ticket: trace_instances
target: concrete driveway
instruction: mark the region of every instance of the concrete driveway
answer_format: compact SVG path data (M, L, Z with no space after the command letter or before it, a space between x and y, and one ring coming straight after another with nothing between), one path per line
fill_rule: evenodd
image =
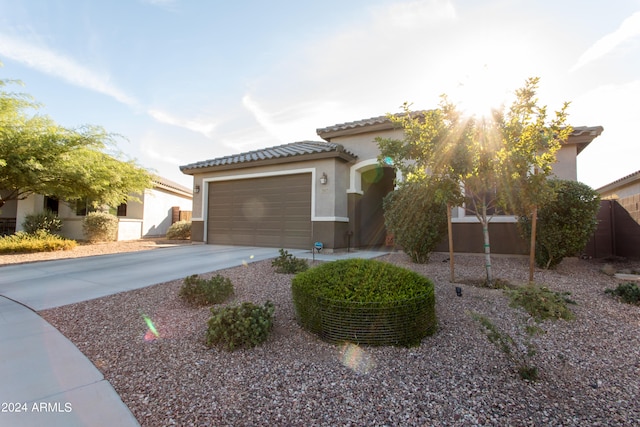
M144 251L23 264L0 267L0 294L23 304L37 311L87 300L177 279L193 274L199 274L241 265L278 256L278 249L249 247L208 245L181 245ZM303 256L310 253L304 250L290 250L295 256Z

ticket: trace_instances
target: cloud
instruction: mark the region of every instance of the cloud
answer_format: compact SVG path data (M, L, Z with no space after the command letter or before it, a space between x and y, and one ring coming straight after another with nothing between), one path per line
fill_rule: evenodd
M49 49L37 46L0 33L0 54L34 69L49 75L60 78L71 84L91 90L109 96L126 105L133 107L137 106L137 100L126 93L110 82L108 76L101 75L94 71L61 54Z
M640 12L637 12L632 15L623 21L619 28L613 32L604 36L597 41L580 56L577 62L570 70L570 73L604 56L613 50L622 43L630 39L640 35Z
M159 122L187 129L201 134L207 137L211 137L217 125L215 122L198 119L188 119L180 118L159 110L154 109L150 109L146 112L153 118Z

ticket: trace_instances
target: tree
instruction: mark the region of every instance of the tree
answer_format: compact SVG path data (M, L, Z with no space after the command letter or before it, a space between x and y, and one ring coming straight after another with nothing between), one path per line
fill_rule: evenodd
M553 198L552 188L546 182L551 173L552 166L556 160L556 153L571 134L572 128L566 125L567 111L569 104L565 102L560 111L556 111L554 116L550 121L547 116L546 106L539 107L536 95L539 78L529 78L524 87L516 91L516 100L507 113L496 117L496 121L503 139L503 148L499 155L503 169L502 174L511 191L504 194L503 206L509 206L512 211L531 218L531 229L529 275L529 281L533 282L534 261L536 250L537 214L538 206Z
M535 260L537 265L543 268L552 268L561 262L564 257L577 255L584 249L597 226L597 214L600 204L600 197L597 192L585 184L573 181L550 179L545 184L554 196L542 204L539 209L538 232L536 236L536 243ZM532 226L531 216L519 216L519 225L523 233L527 238L531 238Z
M438 108L428 111L412 112L405 102L402 114L388 116L390 120L404 130L404 140L382 139L377 140L381 153L380 160L392 164L401 171L407 180L423 180L431 185L437 185L436 193L449 203L460 204L460 199L464 200L466 210L475 215L482 227L485 258L486 284L493 285L493 276L491 262L489 223L496 213L516 209L531 209L539 203L543 193L541 184L548 175L555 160L555 154L561 143L570 134L570 129L562 127L566 118L567 103L548 124L546 107L539 107L535 96L539 78L530 78L525 82L525 86L515 92L516 99L507 111L503 108L494 110L491 117L464 117L444 95ZM518 189L522 194L514 198L514 189ZM428 175L437 179L424 180Z
M426 191L433 195L436 202L440 201L446 205L449 238L451 275L450 280L454 281L454 261L452 244L451 207L464 201L460 185L460 173L466 168L468 152L466 148L471 129L444 95L442 96L439 108L427 111L412 111L408 102L403 105L403 112L397 115L388 115L391 122L404 130L405 138L401 140L376 138L380 151L379 162L393 166L401 172L406 182L415 183L430 188Z
M40 106L27 95L8 92L2 89L14 81L0 80L0 191L0 208L9 200L21 200L32 194L40 194L68 201L87 199L97 205L116 206L130 199L132 193L140 194L151 185L151 174L132 160L123 160L121 154L106 151L113 148L115 136L96 126L87 126L76 129L67 129L57 124L50 118L32 113Z

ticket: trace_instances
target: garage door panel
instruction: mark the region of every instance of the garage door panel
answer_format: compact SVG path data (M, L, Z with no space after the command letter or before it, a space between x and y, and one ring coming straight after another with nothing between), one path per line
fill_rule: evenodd
M207 241L211 243L277 247L308 248L311 242L311 174L300 174L230 181L214 182L209 184L208 221Z

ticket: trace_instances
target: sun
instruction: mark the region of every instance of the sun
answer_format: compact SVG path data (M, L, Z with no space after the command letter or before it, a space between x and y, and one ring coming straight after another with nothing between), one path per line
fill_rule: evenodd
M507 86L510 79L499 72L491 71L488 65L484 64L481 68L472 69L458 82L457 86L452 95L450 95L451 99L459 108L464 114L478 118L488 118L492 116L492 111L499 109L506 103L512 92Z

